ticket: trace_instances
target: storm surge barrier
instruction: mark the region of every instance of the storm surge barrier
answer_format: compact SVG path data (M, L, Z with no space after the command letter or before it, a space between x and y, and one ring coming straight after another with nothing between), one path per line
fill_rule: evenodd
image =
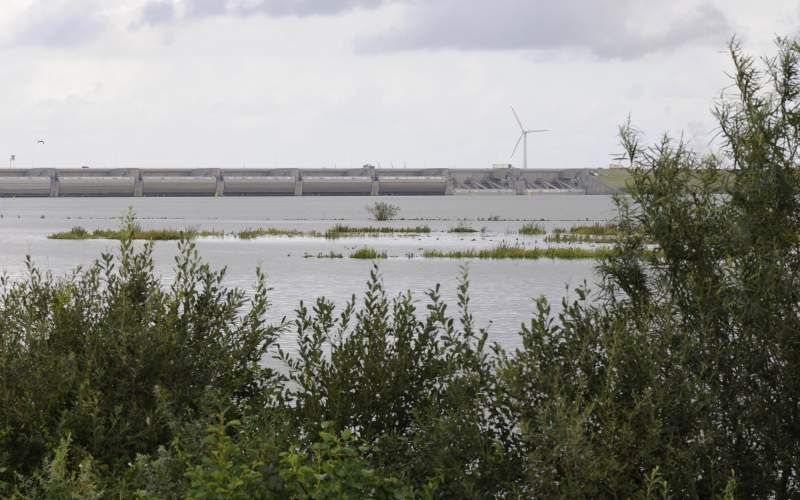
M346 196L413 195L493 194L567 193L572 194L611 194L617 191L601 182L591 169L556 170L504 168L482 169L384 169L368 166L357 169L307 169L289 168L267 169L234 169L216 168L194 169L128 168L110 169L83 168L77 169L57 169L49 168L0 170L0 197L91 197L194 196Z

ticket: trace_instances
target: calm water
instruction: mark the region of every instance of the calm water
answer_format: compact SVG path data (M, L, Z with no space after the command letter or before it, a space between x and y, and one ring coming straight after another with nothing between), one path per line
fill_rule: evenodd
M544 295L557 304L567 289L595 279L593 261L540 260L508 261L426 259L408 256L426 248L449 249L492 247L502 242L526 246L544 246L541 237L520 237L515 233L525 220L535 220L549 228L610 219L615 214L610 197L594 196L544 195L532 196L480 195L435 197L391 197L386 200L401 207L400 218L391 225L429 225L434 232L418 236L387 236L334 239L271 237L245 241L229 238L197 240L199 253L214 267L228 267L227 284L250 289L258 265L266 272L271 288L272 318L291 317L298 303L324 295L339 304L364 290L372 262L353 259L321 259L304 257L332 251L346 255L353 249L365 245L387 252L391 258L379 261L381 275L391 296L410 288L421 306L427 302L423 292L440 282L444 297L454 305L459 265L469 263L472 310L479 325L488 326L491 338L509 347L517 345L519 325L531 318L534 297ZM116 249L116 242L99 240L79 241L48 240L46 235L79 225L89 230L118 227L120 215L132 206L142 226L150 228L194 228L232 231L252 227L282 227L306 230L324 229L340 222L352 225L374 225L364 208L376 198L356 197L301 197L251 198L122 198L0 199L0 269L16 279L24 275L24 257L30 254L37 265L60 276L80 265L88 265L103 251ZM158 242L155 248L156 267L165 280L171 279L176 242ZM447 234L446 229L463 223L484 232L464 235ZM293 339L287 338L285 344L291 349Z

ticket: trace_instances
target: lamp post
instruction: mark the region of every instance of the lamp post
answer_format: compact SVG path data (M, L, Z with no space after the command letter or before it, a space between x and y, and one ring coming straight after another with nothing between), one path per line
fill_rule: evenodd
M11 154L9 158L9 168L12 168L13 166L13 162L14 162L16 158L14 154Z

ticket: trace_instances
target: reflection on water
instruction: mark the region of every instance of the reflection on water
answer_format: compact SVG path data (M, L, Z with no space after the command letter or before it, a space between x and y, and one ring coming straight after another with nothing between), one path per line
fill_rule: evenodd
M528 320L534 308L533 299L541 294L558 303L566 289L594 279L593 261L540 260L536 261L506 261L427 259L405 257L424 248L448 249L490 247L502 242L526 245L541 245L541 238L519 237L516 233L523 220L540 220L547 229L593 220L605 220L615 215L610 197L557 195L531 196L479 196L393 197L385 199L401 207L400 220L391 222L394 226L426 224L434 231L427 235L348 238L335 240L276 237L244 241L231 238L198 240L199 253L215 267L227 267L227 284L247 289L252 286L257 265L265 271L273 291L271 296L273 320L291 316L300 300L309 301L324 295L339 304L364 290L372 262L349 259L320 259L303 257L333 251L347 255L351 249L365 244L386 251L392 258L378 262L387 290L393 295L410 288L423 308L426 301L424 291L441 282L443 297L454 306L459 266L468 263L471 286L471 307L479 325L488 326L491 339L509 347L516 346L519 324ZM115 249L116 242L99 240L81 241L47 240L46 235L79 225L90 230L117 226L119 217L131 205L144 227L200 228L234 231L250 227L282 227L306 230L324 229L342 220L352 225L372 224L364 207L376 198L356 197L285 197L277 198L115 198L0 199L0 269L14 278L24 275L24 257L28 253L39 266L60 275L97 258L102 251ZM154 249L157 269L165 279L171 278L176 242L159 242ZM462 223L485 233L451 235L443 231Z

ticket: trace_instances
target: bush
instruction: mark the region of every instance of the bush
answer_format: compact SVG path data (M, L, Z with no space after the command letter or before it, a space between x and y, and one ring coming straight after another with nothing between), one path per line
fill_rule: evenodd
M386 202L379 201L365 208L373 218L378 221L385 221L394 219L400 213L400 207Z
M278 328L263 325L262 317L268 305L264 276L259 271L253 296L248 300L242 291L222 288L223 272L215 272L201 262L193 243L182 241L173 284L165 291L153 272L152 243L135 252L131 238L122 241L118 258L106 253L95 264L62 280L40 272L28 261L28 279L13 284L2 277L0 296L0 429L11 429L1 444L10 470L29 474L68 434L77 457L90 456L114 472L140 453L152 453L159 445L169 442L175 424L193 418L205 391L211 387L225 394L233 405L264 404L275 381L275 374L258 363L277 336Z
M778 56L768 60L762 73L735 41L731 46L737 92L717 103L716 112L725 146L722 157L698 157L681 142L665 138L650 148L641 148L638 134L629 123L620 129L632 172L630 199L619 198L618 241L601 266L602 286L595 303L588 302L588 292L579 291L579 301L564 303L557 322L552 322L548 305L540 303L538 316L523 331L523 348L504 361L501 376L508 386L509 404L518 415L527 453L526 483L533 496L638 496L649 487L644 476L662 478L671 497L709 498L719 494L748 498L786 498L800 495L800 478L797 463L800 429L797 410L800 399L799 289L800 179L797 168L800 49L797 43L780 39Z
M372 462L376 467L412 483L415 488L426 488L430 481L438 482L438 495L456 498L483 497L504 491L511 492L521 466L511 420L496 403L497 390L487 346L487 332L475 328L468 307L468 283L464 275L459 288L460 327L447 314L438 286L428 293L430 303L424 316L419 318L410 292L389 300L375 267L359 309L353 298L337 315L334 304L323 298L317 299L312 311L301 303L295 324L298 346L297 356L281 351L280 356L288 368L287 400L295 415L295 425L303 435L313 436L320 431L322 422L329 422L333 431L355 430L360 438L371 445Z

